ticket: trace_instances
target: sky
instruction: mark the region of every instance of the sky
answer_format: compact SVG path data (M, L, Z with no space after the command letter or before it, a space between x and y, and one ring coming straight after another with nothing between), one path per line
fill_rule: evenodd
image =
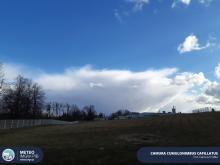
M82 106L88 104L94 104L99 112L110 113L119 109L127 109L138 112L165 110L169 111L174 104L178 111L189 112L193 109L208 106L219 108L220 100L220 18L220 1L216 0L113 0L109 1L97 0L31 0L1 0L0 5L0 60L4 65L5 76L8 80L12 80L19 74L30 78L39 83L46 92L47 101L55 101L73 103Z

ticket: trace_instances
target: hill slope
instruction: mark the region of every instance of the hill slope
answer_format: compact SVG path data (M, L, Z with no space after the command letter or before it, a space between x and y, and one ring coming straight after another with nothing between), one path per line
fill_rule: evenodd
M122 164L131 165L138 164L136 158L136 152L140 147L147 146L220 146L220 113L210 113L183 115L157 116L146 119L127 120L109 121L89 122L76 125L54 126L37 127L33 128L5 130L0 130L0 146L39 146L45 151L45 157L42 164L52 165L59 164L74 164L78 165L93 164L107 164L111 165Z

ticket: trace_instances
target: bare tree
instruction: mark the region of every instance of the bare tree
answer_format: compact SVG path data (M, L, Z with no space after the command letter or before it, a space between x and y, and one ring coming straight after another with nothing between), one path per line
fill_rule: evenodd
M88 105L90 106L85 106L83 109L84 115L84 119L87 120L94 120L97 115L95 109L94 105Z
M3 87L4 79L4 75L2 65L0 62L0 112L1 114L3 110L2 103L2 95L4 90Z
M3 106L5 110L9 113L12 118L34 118L40 116L44 101L44 93L40 86L37 83L33 84L33 82L29 79L25 78L21 76L18 76L15 81L14 85L7 89L3 96Z
M0 62L0 95L2 95L3 91L4 79L4 75L3 66Z
M32 104L32 108L33 116L39 116L41 113L41 109L43 108L44 102L45 94L41 87L42 86L40 86L36 83L32 85L32 98L31 96Z

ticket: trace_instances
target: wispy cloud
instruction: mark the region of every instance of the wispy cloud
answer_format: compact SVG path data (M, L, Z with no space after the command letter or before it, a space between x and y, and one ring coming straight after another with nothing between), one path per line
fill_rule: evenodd
M215 76L218 78L220 78L220 64L218 64L215 68Z
M119 9L115 9L114 11L114 15L115 17L119 22L123 22L122 16L121 15L118 10Z
M117 20L122 23L125 20L123 19L134 13L136 13L143 10L144 7L150 3L150 0L124 0L124 5L122 5L123 7L123 9L117 9L117 7L114 11L114 15Z
M213 0L199 0L199 3L205 5L205 6L209 6Z
M123 22L124 19L122 18L125 18L130 15L134 13L140 12L144 10L145 6L150 5L151 0L123 0L123 4L120 5L123 7L119 8L116 8L114 11L114 15L116 19L120 22ZM200 4L207 7L210 5L213 0L193 0L195 1L189 0L171 0L171 7L174 8L180 5L188 6L192 4L192 2L197 2L197 4ZM152 12L152 13L156 14L155 13L159 12L158 9L154 9ZM154 0L158 2L158 5L162 5L161 0Z
M192 0L174 0L172 4L172 8L176 7L178 3L179 3L183 4L187 6L190 5L191 1Z
M132 4L133 4L133 10L134 12L141 11L145 5L149 4L150 1L148 0L125 0L128 2Z
M182 5L189 6L192 2L192 0L174 0L171 7L174 8L179 4L184 4ZM197 3L204 5L205 6L209 6L210 4L213 0L198 0L195 2L199 2Z

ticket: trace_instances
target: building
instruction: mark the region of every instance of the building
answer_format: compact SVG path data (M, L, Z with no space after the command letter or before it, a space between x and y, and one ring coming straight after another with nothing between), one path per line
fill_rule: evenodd
M173 114L176 114L176 108L177 107L173 106L172 111Z
M170 111L163 110L159 110L159 114L165 115L166 114L170 114L168 115L172 114L176 114L177 113L176 108L174 105L171 110L172 111L168 110Z

